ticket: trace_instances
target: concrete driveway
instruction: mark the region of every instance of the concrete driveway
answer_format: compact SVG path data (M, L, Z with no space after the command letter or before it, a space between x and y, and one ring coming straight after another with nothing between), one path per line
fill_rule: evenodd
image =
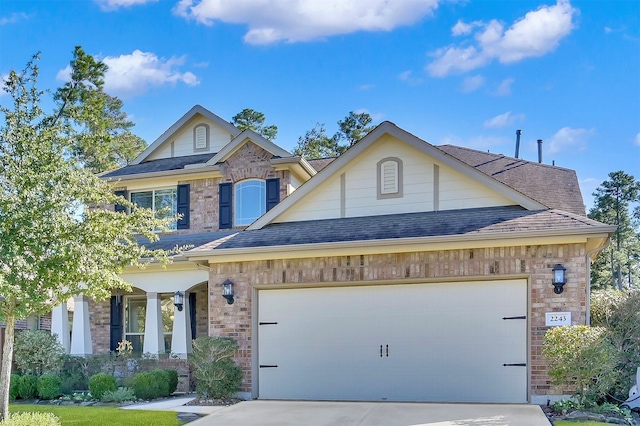
M273 401L255 400L242 402L232 406L222 408L205 417L190 423L189 426L217 425L222 426L456 426L460 425L483 426L549 426L549 422L539 406L535 405L489 404L445 404L423 403L331 402L301 401Z

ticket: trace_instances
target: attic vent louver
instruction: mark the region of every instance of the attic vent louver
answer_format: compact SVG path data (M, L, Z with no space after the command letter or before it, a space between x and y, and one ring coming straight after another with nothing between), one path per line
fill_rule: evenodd
M398 163L395 161L386 161L381 166L382 170L382 174L381 191L382 194L394 194L398 192Z
M206 127L204 126L198 126L195 130L195 148L198 149L205 149L207 148Z

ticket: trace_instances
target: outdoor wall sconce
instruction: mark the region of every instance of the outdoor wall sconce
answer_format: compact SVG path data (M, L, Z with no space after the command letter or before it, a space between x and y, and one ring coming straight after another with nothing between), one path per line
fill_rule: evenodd
M228 301L226 302L230 305L234 303L234 290L233 286L234 286L233 282L228 279L222 283L223 297Z
M174 304L178 311L182 311L183 310L184 302L184 293L179 291L178 291L174 293Z
M566 283L566 268L561 264L556 264L552 270L553 274L553 279L552 283L554 286L554 294L561 294L563 291L563 287Z

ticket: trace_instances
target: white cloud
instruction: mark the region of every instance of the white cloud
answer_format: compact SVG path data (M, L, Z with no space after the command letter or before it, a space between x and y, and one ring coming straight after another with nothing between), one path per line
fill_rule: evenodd
M500 83L494 93L497 96L506 96L511 94L511 86L515 80L512 78L507 78Z
M485 82L485 78L479 74L474 76L465 78L460 88L462 92L467 93L473 92L483 86Z
M463 22L462 20L458 20L456 24L452 27L451 31L453 36L467 35L471 33L474 27L482 26L483 25L482 21L474 21L468 24Z
M454 72L466 72L483 66L494 60L504 63L516 62L526 58L542 56L554 50L562 39L574 29L573 16L579 12L569 4L569 0L558 0L555 6L542 6L536 10L529 12L505 30L504 24L496 20L492 20L488 23L481 23L482 29L475 34L475 42L470 46L468 41L458 46L443 47L431 53L435 59L425 67L432 77L443 77Z
M402 72L396 77L401 81L405 82L410 86L416 86L422 83L423 79L422 78L414 77L411 70L407 70L407 71Z
M635 144L638 146L640 146L640 132L636 134L635 139Z
M362 91L366 91L374 89L377 86L374 84L361 84L358 89Z
M589 138L596 133L595 129L574 128L568 127L563 127L552 136L548 142L543 142L543 144L547 146L544 150L549 154L553 154L570 149L574 151L581 151L585 149Z
M410 25L433 13L441 0L405 0L401 1L369 0L365 3L359 0L281 0L274 2L263 0L180 0L173 10L176 15L210 26L216 21L237 24L247 24L248 30L243 39L246 43L259 45L275 43L280 41L293 42L301 42L320 39L334 35L347 34L359 31L389 31L399 26Z
M0 26L8 24L11 24L19 22L23 20L27 20L29 17L26 13L22 12L18 13L13 13L8 16L4 17L0 17Z
M509 111L502 114L500 114L484 122L484 128L502 128L514 124L515 122L523 120L525 118L524 114L513 114Z
M130 7L136 5L144 4L149 3L156 2L159 0L94 0L100 7L104 11L113 11L118 9L122 7Z
M149 88L162 86L168 84L184 83L189 86L199 85L199 79L190 71L180 72L177 68L184 64L184 57L166 59L160 58L153 53L136 50L129 54L121 55L116 57L108 56L101 60L109 67L105 75L105 92L122 97L127 97L146 92ZM69 65L66 69L58 71L57 78L61 80L68 80L70 71Z
M374 122L376 122L382 120L385 116L385 114L380 112L376 113L371 113L368 109L364 108L359 108L361 109L357 109L354 111L356 114L360 114L364 113L369 114L373 121Z

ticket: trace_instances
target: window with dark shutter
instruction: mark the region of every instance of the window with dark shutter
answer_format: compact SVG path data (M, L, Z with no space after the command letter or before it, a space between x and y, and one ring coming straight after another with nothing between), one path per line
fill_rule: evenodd
M280 178L276 178L272 179L266 179L266 211L268 211L274 207L279 203L280 199Z
M119 343L122 339L123 332L122 325L122 300L120 297L112 296L110 302L110 351L116 351Z
M232 206L232 202L233 184L229 182L219 184L219 229L225 229L232 228L233 224Z
M189 293L189 309L190 317L191 335L192 339L196 339L197 330L196 319L196 293Z
M115 212L126 212L126 207L122 205L116 204L114 207ZM125 190L119 190L114 192L116 196L121 196L126 199L127 197L127 191Z
M177 213L183 216L177 221L177 229L189 229L190 225L190 184L182 184L177 186Z

